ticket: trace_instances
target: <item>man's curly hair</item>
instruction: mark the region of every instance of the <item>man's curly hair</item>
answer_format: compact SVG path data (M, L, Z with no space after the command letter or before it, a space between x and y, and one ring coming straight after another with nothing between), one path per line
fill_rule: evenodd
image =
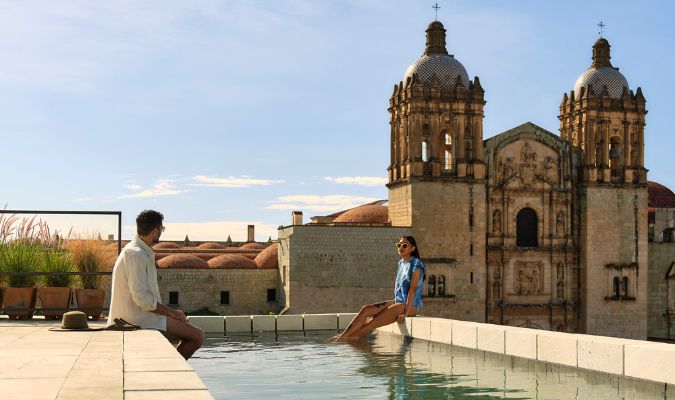
M144 236L150 233L153 229L161 227L163 222L164 218L163 214L157 211L151 210L144 210L136 217L137 233L139 235Z

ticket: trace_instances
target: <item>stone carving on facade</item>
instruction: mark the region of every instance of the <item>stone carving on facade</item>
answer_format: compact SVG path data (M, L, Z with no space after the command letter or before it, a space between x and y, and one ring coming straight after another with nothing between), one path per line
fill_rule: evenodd
M564 291L564 284L562 281L558 281L557 286L557 298L559 299L563 299L565 298Z
M564 236L565 234L565 217L563 212L559 212L556 217L556 232L557 236Z
M514 282L514 292L519 295L527 295L540 294L542 291L542 274L543 264L540 262L528 262L522 261L516 263Z
M500 210L496 210L493 214L492 223L492 229L493 233L501 233L502 229L502 223L501 225L502 219L502 215Z
M497 280L497 281L494 282L492 288L492 298L495 300L497 300L501 298L501 282Z
M526 141L521 149L521 161L528 163L531 162L536 162L537 156L536 152L532 150L531 145L530 147L529 142Z
M558 166L556 158L549 155L545 157L542 161L538 162L538 155L529 142L525 141L521 148L518 163L512 156L507 156L499 159L497 174L498 180L501 184L505 184L517 177L525 189L531 189L534 184L538 181L543 181L551 185L555 186L559 180Z

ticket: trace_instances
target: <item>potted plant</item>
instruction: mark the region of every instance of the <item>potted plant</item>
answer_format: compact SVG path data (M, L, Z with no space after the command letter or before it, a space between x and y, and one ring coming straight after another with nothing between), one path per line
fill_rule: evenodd
M54 274L64 272L75 272L75 266L70 253L60 248L50 248L42 253L41 266L40 271L48 274L43 276L43 287L38 288L38 292L42 307L45 319L52 319L61 318L69 308L74 277L67 274Z
M35 308L37 301L37 291L36 286L38 278L37 275L30 275L14 274L6 276L5 280L8 286L3 291L2 307L5 313L12 319L30 319L35 312L24 310L28 308ZM38 244L20 240L16 240L11 242L0 245L0 270L7 273L28 273L37 272L37 267L40 263L41 253L41 248Z
M85 239L79 239L66 240L65 246L68 250L78 271L85 274L103 272L111 270L116 257L116 253L113 247L107 245L105 241L91 238ZM75 290L75 298L79 309L93 319L99 319L102 314L102 309L105 299L105 281L101 275L81 275L80 279L82 287Z

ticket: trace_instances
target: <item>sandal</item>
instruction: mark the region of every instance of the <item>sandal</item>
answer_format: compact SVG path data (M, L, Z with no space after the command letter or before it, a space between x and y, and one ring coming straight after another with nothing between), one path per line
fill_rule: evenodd
M107 327L106 330L121 331L131 331L141 329L141 327L137 325L132 324L121 318L115 318L114 320L114 324Z

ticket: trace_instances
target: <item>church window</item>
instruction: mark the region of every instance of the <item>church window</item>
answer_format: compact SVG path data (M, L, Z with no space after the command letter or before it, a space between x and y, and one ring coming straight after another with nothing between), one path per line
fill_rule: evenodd
M560 280L557 284L557 298L560 299L564 299L564 283L561 281Z
M628 289L628 277L623 277L622 282L622 291L623 297L627 298L629 296Z
M444 169L448 170L452 169L452 161L453 163L452 154L452 139L450 134L446 133L445 136L445 156Z
M437 287L437 292L438 296L442 297L445 296L445 277L444 275L440 275L438 278Z
M613 293L614 297L618 297L617 298L621 296L621 283L619 277L614 277L613 280Z
M427 140L423 140L422 143L422 161L424 162L428 162L429 160L429 145Z
M538 225L537 216L534 210L530 208L524 208L517 213L516 240L517 247L538 247Z
M620 174L621 161L622 149L620 137L614 136L610 139L609 156L609 160L611 171L612 176L619 176Z
M435 275L431 275L428 280L428 291L427 295L430 297L434 297L436 293L436 279Z

